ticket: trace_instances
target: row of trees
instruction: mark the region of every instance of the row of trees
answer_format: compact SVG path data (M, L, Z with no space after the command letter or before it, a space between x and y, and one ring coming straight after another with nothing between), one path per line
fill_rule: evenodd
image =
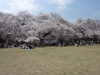
M77 42L78 41L82 41L84 40L86 42L90 41L94 41L96 43L100 42L100 21L96 20L88 19L90 18L86 19L78 18L76 22L70 22L60 16L59 14L55 13L46 14L44 13L40 13L37 15L33 15L29 13L26 11L22 11L16 14L6 13L0 12L0 44L4 45L6 44L18 42L22 41L34 43L40 45L55 45L60 43L61 44L65 43L68 44L73 44Z

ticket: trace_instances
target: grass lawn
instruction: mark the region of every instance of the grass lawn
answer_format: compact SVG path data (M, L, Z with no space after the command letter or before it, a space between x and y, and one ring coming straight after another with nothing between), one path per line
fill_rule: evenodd
M0 49L0 75L100 75L100 45L97 45L93 46L88 46L76 47L72 46L62 47L49 47L37 48L30 50L24 50L17 48Z

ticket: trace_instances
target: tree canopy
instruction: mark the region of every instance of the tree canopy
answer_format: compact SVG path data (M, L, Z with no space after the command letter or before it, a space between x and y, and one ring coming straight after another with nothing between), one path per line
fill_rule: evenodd
M87 19L78 18L76 22L70 22L60 16L59 14L55 13L46 14L44 13L40 13L37 15L33 15L29 13L26 11L21 11L16 14L6 13L0 12L0 41L1 39L5 41L5 42L2 43L7 43L7 41L9 42L22 41L27 40L25 41L30 41L29 37L35 37L33 38L39 39L40 43L43 44L47 44L45 43L49 44L60 43L70 41L77 39L79 40L82 39L87 40L87 38L89 38L96 41L99 40L100 40L100 21L98 20L94 20L89 18Z

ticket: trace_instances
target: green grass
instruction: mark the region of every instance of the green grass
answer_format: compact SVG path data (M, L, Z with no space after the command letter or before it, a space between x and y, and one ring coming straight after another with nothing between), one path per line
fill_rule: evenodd
M24 50L17 48L0 49L0 75L100 75L100 45L97 45L93 46L88 46L76 47L72 46L64 47L50 47L36 48L32 50Z

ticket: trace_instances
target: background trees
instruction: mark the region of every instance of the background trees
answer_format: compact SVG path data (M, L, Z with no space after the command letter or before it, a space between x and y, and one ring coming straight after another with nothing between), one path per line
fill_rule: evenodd
M29 37L33 37L39 39L39 44L42 45L55 45L60 44L62 45L66 43L67 45L69 41L70 42L72 42L69 44L73 44L77 41L83 41L81 40L88 41L95 41L93 42L98 43L100 40L100 21L98 20L87 19L78 18L76 22L73 23L66 20L59 15L60 14L54 13L47 14L43 13L39 13L38 15L33 15L29 13L26 11L22 11L16 14L12 14L0 12L0 43L4 45L7 44L11 43L10 42L23 41L29 39Z

